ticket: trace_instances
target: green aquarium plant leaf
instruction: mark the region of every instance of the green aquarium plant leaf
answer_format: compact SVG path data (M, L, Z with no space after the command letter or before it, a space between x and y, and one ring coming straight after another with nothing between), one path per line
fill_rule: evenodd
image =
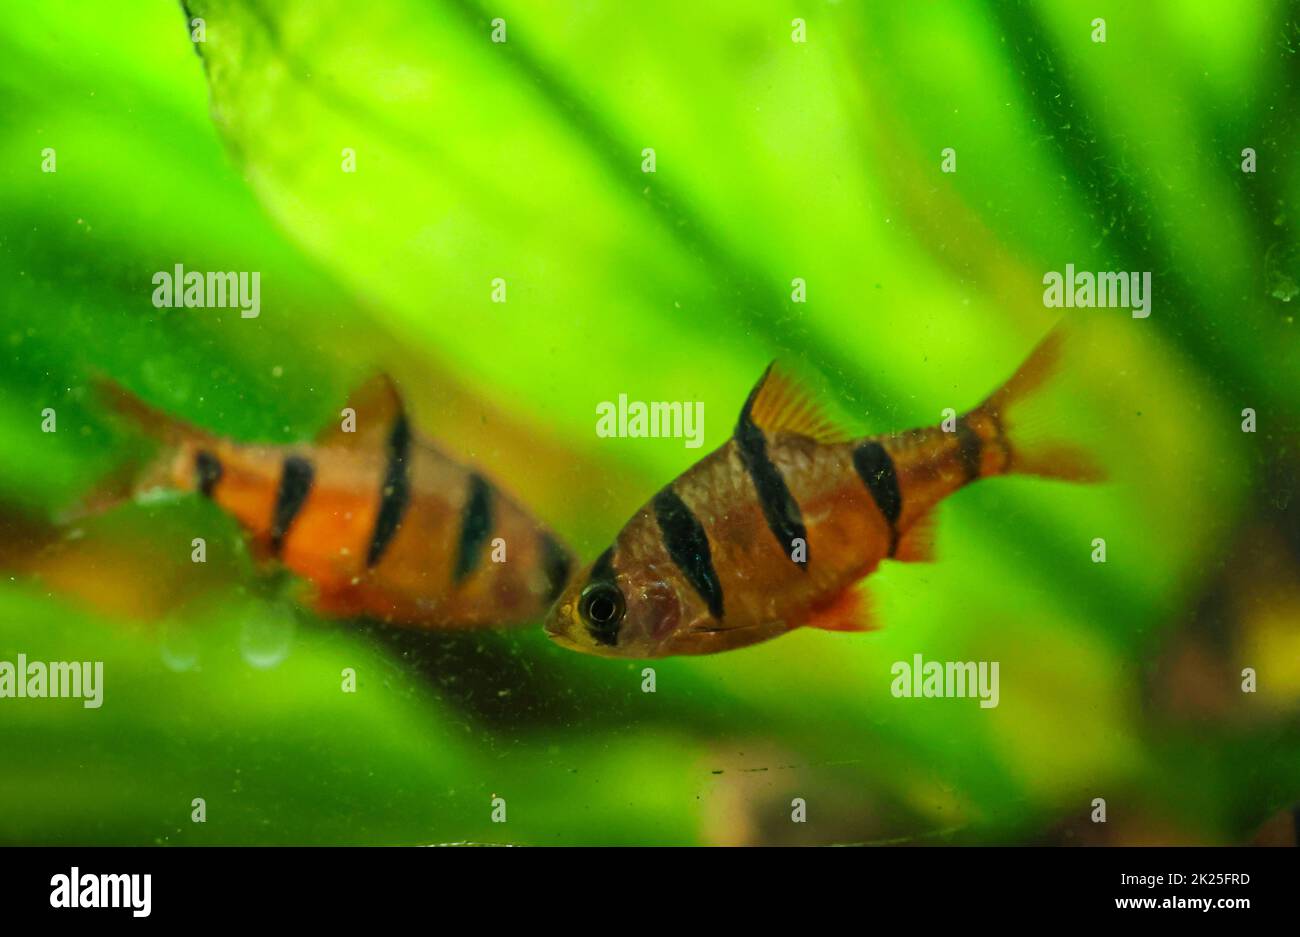
M1299 673L1285 664L1297 599L1294 488L1300 408L1294 294L1297 80L1285 6L1246 2L1227 25L1204 4L1156 3L1099 12L1082 3L636 5L404 0L190 0L102 9L51 1L0 24L0 448L0 656L103 661L105 704L0 699L0 749L18 755L0 785L0 838L6 842L741 843L1092 841L1094 797L1138 805L1105 833L1125 842L1243 840L1263 814L1297 797ZM310 438L372 371L394 373L420 430L521 496L590 562L653 494L730 436L746 394L771 360L780 359L856 434L929 425L980 402L1060 320L1073 334L1067 370L1044 419L1107 467L1107 484L1083 487L1017 476L970 487L941 508L934 564L884 564L868 583L879 631L844 635L804 629L741 652L643 662L584 658L550 643L535 625L508 632L416 633L302 612L303 585L261 570L217 506L176 497L64 526L65 508L146 451L89 390L92 376L110 376L161 409L237 440L280 444ZM152 277L175 268L260 272L261 310L156 308ZM1073 269L1151 274L1150 314L1044 306L1046 274ZM999 663L999 703L898 696L896 666L920 660ZM597 409L618 399L697 402L705 415L700 438L603 438ZM1260 695L1240 691L1246 669L1262 675ZM211 561L191 563L190 541L202 536ZM1108 20L1106 43L1089 35L1095 15Z

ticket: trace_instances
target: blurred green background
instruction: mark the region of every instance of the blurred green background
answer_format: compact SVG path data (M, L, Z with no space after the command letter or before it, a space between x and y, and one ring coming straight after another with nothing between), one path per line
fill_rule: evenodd
M0 25L0 659L104 660L103 709L69 701L0 700L0 841L12 843L508 843L1239 842L1300 797L1300 536L1294 493L1300 461L1299 247L1300 13L1291 2L763 2L635 4L441 1L48 3L14 10ZM585 658L551 645L537 628L466 635L415 634L314 618L293 606L293 584L255 569L232 522L195 498L125 507L69 529L53 519L135 450L89 393L87 375L107 373L164 409L244 441L307 439L374 368L397 376L423 430L521 495L589 561L651 494L701 455L674 439L597 439L595 404L618 398L705 401L706 450L725 441L746 393L769 359L785 360L864 433L922 425L981 400L1063 313L1042 308L1043 272L1077 269L1153 272L1151 318L1098 310L1075 358L1059 414L1111 467L1111 484L1087 488L1016 478L975 485L943 506L935 565L884 565L872 587L882 631L860 636L807 631L715 658L656 660L657 693L642 693L642 663ZM1001 704L892 698L890 664L919 653L927 659L1001 661ZM262 313L152 307L154 271L260 270ZM209 563L190 563L193 536L209 538ZM1107 799L1108 823L1088 822L1094 797ZM1258 671L1258 693L1240 692L1242 667ZM357 669L358 693L339 692L344 667ZM1093 537L1107 539L1108 562L1091 562ZM956 149L957 173L939 172L944 147ZM508 822L491 822L492 798L506 799ZM57 433L41 433L43 408L57 410ZM807 801L807 823L790 822L793 798ZM1258 433L1240 431L1245 407L1257 410ZM207 823L190 822L195 797L207 800ZM1240 171L1244 147L1257 151L1258 172ZM807 303L791 302L793 278L807 281ZM493 17L506 20L507 42L491 42ZM490 301L495 277L507 281L507 303ZM792 42L793 18L806 20L807 42Z

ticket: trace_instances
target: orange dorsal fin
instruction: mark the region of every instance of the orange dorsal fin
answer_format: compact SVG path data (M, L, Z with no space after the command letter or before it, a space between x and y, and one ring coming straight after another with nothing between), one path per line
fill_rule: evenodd
M383 445L396 420L405 410L404 402L392 379L387 374L379 373L371 377L351 394L338 416L324 427L314 440L315 444L322 447L371 448Z
M750 394L742 411L741 421L749 420L766 433L786 432L809 437L820 443L844 442L849 436L822 412L821 408L795 379L784 372L773 361Z
M934 544L936 533L936 514L932 511L914 521L902 535L892 558L902 562L933 562L935 554Z
M828 603L817 609L804 624L807 627L830 631L847 632L857 632L874 630L877 626L874 622L866 591L857 583L843 590Z

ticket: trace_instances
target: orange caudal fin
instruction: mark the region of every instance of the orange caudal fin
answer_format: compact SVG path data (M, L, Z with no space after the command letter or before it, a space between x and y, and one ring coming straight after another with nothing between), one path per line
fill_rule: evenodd
M209 434L152 406L113 380L100 374L91 378L92 387L98 400L124 422L146 435L166 445L175 445L190 439L207 438Z
M997 474L1025 474L1076 482L1095 482L1105 479L1105 472L1085 448L1071 439L1071 428L1042 403L1043 392L1058 373L1068 342L1064 326L1057 326L1041 341L1011 378L967 416L967 421L981 437L985 445L1005 453L1006 458Z
M120 420L158 443L157 449L145 458L128 459L105 476L89 491L58 515L57 522L64 524L100 514L132 499L147 491L173 488L172 469L178 449L187 444L211 439L210 434L179 420L148 404L114 381L97 374L90 379L96 398Z

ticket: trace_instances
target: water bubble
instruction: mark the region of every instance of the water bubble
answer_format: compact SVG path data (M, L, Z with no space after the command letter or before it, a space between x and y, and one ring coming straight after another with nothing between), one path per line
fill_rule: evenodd
M164 665L173 672L186 672L198 669L200 656L198 641L192 626L187 627L183 622L170 621L163 623L160 655Z
M1266 251L1264 260L1265 272L1270 296L1283 302L1289 302L1300 295L1300 285L1297 281L1297 271L1300 271L1300 249L1290 244L1280 242L1273 245Z
M240 636L240 654L246 662L259 669L270 669L282 663L288 656L296 627L296 619L291 610L284 607L267 607L252 611L243 623Z

